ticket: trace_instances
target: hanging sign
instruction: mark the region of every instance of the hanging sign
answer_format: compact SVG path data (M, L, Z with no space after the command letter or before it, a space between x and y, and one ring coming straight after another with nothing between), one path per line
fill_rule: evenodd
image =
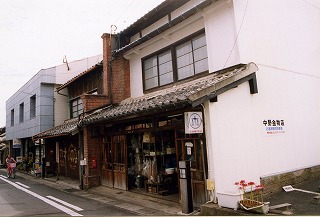
M185 129L185 133L188 134L192 134L203 133L203 121L202 112L186 112L184 113Z
M285 120L281 119L266 119L262 121L263 127L263 129L266 135L277 135L285 133Z

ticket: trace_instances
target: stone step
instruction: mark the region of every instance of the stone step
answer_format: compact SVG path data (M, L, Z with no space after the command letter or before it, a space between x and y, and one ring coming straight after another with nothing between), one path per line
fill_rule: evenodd
M282 203L284 204L280 204L272 206L269 207L270 210L283 210L287 211L291 210L292 206L291 204L287 203Z
M314 196L313 198L316 203L320 203L320 195L316 195L318 196Z
M169 192L168 190L161 190L163 191L159 191L158 195L159 194L163 196L167 196Z

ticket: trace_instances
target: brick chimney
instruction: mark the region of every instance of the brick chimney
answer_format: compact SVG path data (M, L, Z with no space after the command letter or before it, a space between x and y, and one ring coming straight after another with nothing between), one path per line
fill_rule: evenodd
M103 65L103 94L107 96L108 100L110 100L110 88L109 75L110 69L111 51L112 53L111 46L111 41L112 35L107 33L104 33L101 37L103 40L103 61L102 59Z
M102 34L103 44L103 93L107 96L107 100L109 104L117 104L130 96L130 69L129 60L125 59L122 55L117 56L117 57L112 59L111 53L116 47L116 36L106 33ZM111 60L111 65L110 63Z

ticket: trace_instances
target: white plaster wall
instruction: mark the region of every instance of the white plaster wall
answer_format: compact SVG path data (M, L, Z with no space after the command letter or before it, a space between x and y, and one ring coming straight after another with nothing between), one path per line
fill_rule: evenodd
M204 17L205 29L206 31L207 47L209 62L209 71L213 72L235 65L239 63L239 56L238 49L235 42L236 40L236 31L234 19L233 14L233 9L232 4L228 1L221 1L205 9Z
M320 14L319 12L320 2L316 0L301 1L297 0L270 0L248 1L247 10L245 11L247 0L238 0L234 2L235 17L237 24L238 39L242 62L247 62L252 61L258 64L270 66L304 74L319 75L318 70L320 63L319 59L320 55L320 44L319 40L320 34Z
M164 38L160 36L137 48L137 52L126 52L130 59L131 81L131 89L132 97L143 96L141 59L146 56L171 44L205 27L207 41L210 73L236 64L254 62L258 65L259 69L257 73L258 93L251 96L248 81L218 96L218 102L214 103L205 102L205 109L209 178L215 180L217 190L235 190L234 182L243 179L259 183L260 177L291 171L320 164L320 114L320 98L318 93L320 89L319 71L320 65L320 48L319 44L320 32L320 24L319 1L313 0L304 1L294 0L238 0L234 1L220 1L201 12L200 17L190 19L167 31ZM262 121L267 119L285 120L285 134L268 136L264 133ZM185 11L189 4L180 11Z
M286 133L281 136L266 137L257 132L260 148L265 151L260 160L261 176L266 176L275 173L279 173L320 164L320 138L318 134L320 127L319 103L320 99L320 74L319 70L320 64L320 15L319 10L320 2L315 0L305 1L280 0L248 1L236 0L234 4L235 17L237 21L237 28L241 61L245 62L254 61L260 69L258 75L259 93L254 105L257 112L257 118L256 122L261 121L265 118L283 118L286 122Z
M206 132L211 135L207 142L208 148L209 150L208 155L210 159L210 163L209 178L213 178L215 180L217 189L231 190L235 189L234 183L242 179L258 182L259 180L259 174L258 159L259 151L254 132L256 128L255 119L255 113L252 104L256 95L250 95L250 91L248 82L242 84L238 87L218 96L218 102L214 103L209 103L209 115L211 116L206 119L210 120L211 128L211 132Z
M71 61L68 63L69 67L69 71L66 64L63 64L56 66L56 79L55 83L58 84L63 84L74 77L90 68L98 63L102 61L103 56L101 54L95 56L84 58L79 60Z
M68 103L67 90L66 88L58 92L61 94L58 94L55 90L54 93L54 126L57 126L62 124L65 120L69 119L69 112L68 107L69 109ZM55 89L60 85L55 85L54 89Z
M260 177L287 172L320 164L320 117L319 113L320 107L320 77L319 72L320 60L320 15L319 11L315 6L320 6L318 1L266 0L254 1L238 0L234 1L235 34L233 42L235 46L233 50L235 57L242 63L255 62L259 68L257 75L259 94L250 95L248 82L219 96L217 103L206 103L207 107L206 118L210 120L207 129L208 134L207 138L209 171L209 178L215 179L217 190L225 189L230 190L235 189L234 182L241 179L258 182ZM280 135L266 135L263 129L263 120L285 119L285 133ZM215 29L213 34L216 39L223 38L224 33L217 28L219 16L210 14L205 17L206 30ZM220 46L215 46L216 41L211 42L209 60L211 64L215 59L213 53L224 53L223 49L224 45L231 44L232 37L224 37L228 41ZM229 11L221 12L220 18L224 16L231 18ZM226 20L231 25L230 19L221 19L221 23ZM220 65L214 63L210 68L218 67ZM219 60L223 63L223 57Z
M161 26L167 23L168 23L169 19L168 21L168 16L166 16L161 19L157 21L140 32L143 34L141 35L144 36L157 29Z

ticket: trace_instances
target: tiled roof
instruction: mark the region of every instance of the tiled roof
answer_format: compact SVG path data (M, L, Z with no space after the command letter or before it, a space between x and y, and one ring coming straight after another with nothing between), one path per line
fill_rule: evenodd
M34 141L35 140L43 138L54 137L66 135L73 135L77 133L78 133L78 118L75 118L67 120L64 123L58 126L57 126L45 131L33 136Z
M165 111L177 109L186 106L192 106L194 107L242 83L251 79L254 74L258 69L254 63L247 64L241 64L209 75L186 83L162 90L151 93L138 98L131 99L127 99L118 105L110 106L97 110L90 114L85 115L79 124L77 117L67 121L63 124L32 137L35 139L63 135L72 134L77 132L77 126L89 125L106 121L118 120L121 118L125 118L147 114L155 114L160 111Z
M98 68L99 67L103 68L102 67L102 61L101 61L95 65L91 67L85 71L79 74L68 81L67 82L63 84L58 87L57 86L57 91L59 91L65 88L79 78L92 71Z
M246 65L242 64L231 68L233 69L226 69L217 73L213 73L208 76L170 88L148 94L138 98L130 99L123 101L120 105L106 108L84 117L81 124L90 124L110 120L121 117L125 117L142 114L148 112L156 113L156 111L162 111L172 109L174 109L188 105L196 106L207 100L216 96L217 95L222 93L221 90L228 85L236 81L244 78L252 74L258 70L257 66L253 62Z
M180 1L174 0L165 0L160 4L147 13L132 24L121 32L121 34L128 35L126 36L130 37L134 35L144 29L148 26L156 22L173 11L185 4L191 0L178 0Z

